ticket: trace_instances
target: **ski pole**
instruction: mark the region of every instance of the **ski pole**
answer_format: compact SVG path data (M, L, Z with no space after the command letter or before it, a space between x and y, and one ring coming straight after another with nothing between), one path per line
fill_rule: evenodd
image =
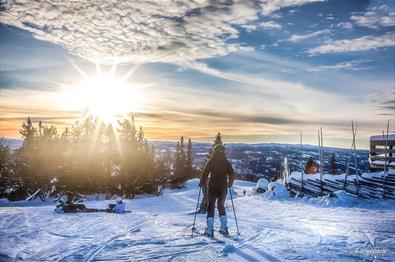
M201 189L199 186L199 190L198 197L196 207L194 218L192 230L192 236L193 238L193 233L195 229L195 225L198 209L200 199Z
M238 235L240 235L238 224L237 218L234 205L233 199L231 191L231 189L229 186L229 192L232 204L233 211L235 219L237 230Z

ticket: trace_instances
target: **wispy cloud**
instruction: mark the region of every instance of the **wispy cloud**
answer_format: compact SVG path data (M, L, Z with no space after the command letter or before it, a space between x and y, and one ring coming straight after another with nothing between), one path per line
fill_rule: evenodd
M103 0L95 1L44 1L27 0L18 2L7 2L3 4L0 10L3 23L15 26L32 32L36 38L65 46L72 53L91 60L105 62L153 62L157 61L168 62L203 59L224 55L246 49L243 44L227 41L239 37L238 26L244 26L252 30L252 26L260 16L267 16L282 8L292 6L298 6L308 3L317 2L321 0L294 0L272 1L267 0L257 1L196 1L192 0L180 1L124 1L120 0L110 1Z
M268 21L266 22L259 23L261 24L258 26L264 29L280 29L283 27L280 24L273 21Z
M293 34L288 40L288 41L295 42L299 42L303 41L307 39L313 38L323 34L326 34L331 32L331 30L327 29L323 30L321 30L310 33L309 33L302 35Z
M337 28L338 27L345 29L352 29L353 27L352 23L348 22L341 22L337 24Z
M367 11L366 13L353 15L350 19L357 25L362 27L377 28L383 26L395 26L395 12L391 12L386 14L382 12L376 11Z
M366 63L370 61L368 61L359 59L360 60L356 60L341 62L334 65L323 65L314 67L310 67L306 69L306 71L311 72L318 72L324 70L348 70L352 71L367 70L371 68L366 66L361 66L361 65Z
M390 100L386 100L380 103L379 104L379 109L386 110L384 111L391 112L393 116L395 113L395 99L388 99ZM392 94L394 97L395 93L395 92L393 92Z
M333 40L329 41L323 45L313 48L309 49L308 52L311 55L323 54L332 53L340 53L362 51L376 49L384 47L395 46L395 33L387 33L381 36L365 36L353 39Z
M284 7L299 6L309 3L319 2L323 2L327 0L288 0L276 1L268 0L264 0L260 2L260 6L262 10L262 14L264 15L268 15L273 13L279 10Z

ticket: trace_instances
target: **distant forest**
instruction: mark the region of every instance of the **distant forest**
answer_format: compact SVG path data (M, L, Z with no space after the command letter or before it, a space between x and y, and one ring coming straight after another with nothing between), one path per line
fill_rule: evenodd
M165 187L182 187L184 182L189 179L197 176L197 168L193 165L192 142L190 138L187 143L182 136L177 145L177 149L174 156L155 156L154 149L145 139L143 128L136 128L134 116L129 116L123 120L119 120L116 127L104 124L99 118L88 117L84 120L66 128L60 134L56 126L48 126L40 121L35 127L29 117L21 126L20 133L23 139L23 146L13 151L3 143L0 143L0 197L7 197L11 200L19 200L35 193L42 199L51 196L55 196L66 190L73 191L81 194L102 193L109 197L116 194L128 198L132 198L136 195L145 193L159 195Z

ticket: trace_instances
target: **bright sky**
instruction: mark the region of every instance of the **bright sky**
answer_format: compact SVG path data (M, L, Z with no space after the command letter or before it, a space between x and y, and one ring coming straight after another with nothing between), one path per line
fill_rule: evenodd
M369 135L379 134L385 129L387 120L391 120L391 131L395 132L395 1L322 1L318 0L248 1L188 1L87 1L25 1L0 4L0 71L1 99L0 136L17 137L20 124L28 115L36 122L40 120L60 127L71 124L82 117L82 111L88 107L105 117L132 112L150 140L174 140L182 135L190 137L195 141L211 141L217 132L222 132L225 142L266 142L299 143L300 132L304 132L304 142L315 144L317 128L324 127L324 145L346 147L351 145L351 120L359 121L357 147L367 148Z

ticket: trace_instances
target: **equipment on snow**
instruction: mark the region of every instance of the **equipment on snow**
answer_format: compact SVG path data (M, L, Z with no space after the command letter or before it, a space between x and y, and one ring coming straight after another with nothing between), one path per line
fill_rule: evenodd
M206 237L215 243L224 244L226 244L226 241L222 240L219 239L214 237L215 236L209 236L205 233L200 232L195 229L194 231L193 229L193 232L200 236L202 236ZM234 240L229 236L227 236L225 237L229 237L227 238Z
M238 235L240 235L238 224L237 218L234 205L232 194L230 186L229 188L229 192L232 204L233 211L235 219L237 230Z
M195 228L196 218L198 210L200 197L201 192L201 188L199 187L198 199L197 200L196 209L195 213L194 218L192 229L192 238L193 236L193 232L194 234Z

